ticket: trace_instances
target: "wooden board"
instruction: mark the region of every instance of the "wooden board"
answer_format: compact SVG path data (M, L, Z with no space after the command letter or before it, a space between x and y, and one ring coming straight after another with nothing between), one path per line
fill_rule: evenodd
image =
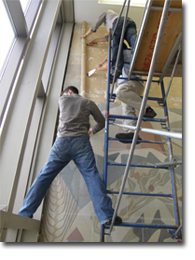
M158 30L160 22L162 11L151 10L148 18L138 53L134 67L134 70L139 71L148 72L150 65L155 44ZM182 12L177 12L169 11L168 14L162 38L158 56L155 68L155 72L161 73L166 61L179 34L182 28ZM182 2L178 0L179 1L172 1L170 7L180 7ZM154 1L152 6L158 6L162 7L164 1Z
M172 0L170 4L170 8L182 8L182 0ZM164 5L164 0L154 0L152 4L152 6L159 7L163 7Z

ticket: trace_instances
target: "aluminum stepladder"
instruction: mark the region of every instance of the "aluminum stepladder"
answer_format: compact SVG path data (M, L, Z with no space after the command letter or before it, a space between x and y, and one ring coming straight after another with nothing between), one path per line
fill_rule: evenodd
M110 103L115 99L115 95L113 93L114 83L110 89L110 61L108 64L107 79L106 112L105 137L104 150L104 159L103 180L106 187L107 187L107 179L108 167L114 164L108 162L108 146L110 140L118 140L115 138L109 138L109 125L111 124L120 125L113 123L117 118L124 119L133 119L137 120L137 125L134 130L134 136L129 153L128 159L123 177L121 186L119 191L115 192L107 190L107 194L118 194L117 202L115 207L115 211L113 217L112 222L110 227L101 226L100 242L104 242L104 235L111 235L112 230L122 196L123 195L130 195L134 196L138 195L147 196L154 196L169 197L173 199L175 225L162 225L131 223L122 222L119 226L128 227L145 228L168 229L172 237L172 238L181 239L181 227L178 206L177 192L174 168L183 162L179 161L175 161L173 157L171 138L175 138L182 139L182 133L174 133L170 132L168 110L166 100L168 93L174 74L180 53L181 49L181 45L182 31L180 32L163 69L161 75L160 73L158 82L161 86L162 98L149 98L148 95L151 82L153 82L154 71L164 28L166 22L166 18L170 9L170 0L165 0L162 10L162 14L159 27L155 45L151 62L147 77L144 95L138 118L133 118L115 115L111 115L109 111L110 109ZM151 133L159 135L163 135L167 137L168 150L169 156L169 160L168 164L162 163L150 167L158 167L158 168L170 170L172 194L137 193L129 192L124 192L124 188L126 180L130 167L147 167L149 166L137 165L133 165L131 164L136 143L139 142L146 142L150 143L152 141L137 141L139 132L140 130L144 131L145 129L140 128L142 120L159 122L164 125L167 131L162 131L150 129L146 130ZM132 74L137 53L138 53L144 30L146 21L147 21L153 0L148 0L145 8L139 33L137 39L137 41L134 52L129 69L128 81ZM162 106L164 110L165 119L149 119L143 118L145 105L148 100L153 100L158 102L160 106ZM163 79L178 48L179 49L168 88L165 94ZM111 61L111 37L109 37L108 60ZM116 66L117 68L118 56L117 58ZM109 233L105 232L109 228ZM123 9L126 1L124 0ZM127 4L131 4L129 0ZM126 15L129 14L127 10ZM119 45L119 51L121 49Z

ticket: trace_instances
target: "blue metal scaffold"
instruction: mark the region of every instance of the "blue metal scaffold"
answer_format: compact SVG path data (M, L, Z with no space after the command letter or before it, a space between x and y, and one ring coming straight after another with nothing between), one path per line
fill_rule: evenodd
M134 51L129 68L128 81L130 79L133 73L143 75L147 77L145 89L139 114L137 118L128 117L119 115L114 115L110 114L110 102L114 101L116 97L114 93L114 83L116 79L116 70L113 77L110 76L111 50L111 36L109 37L108 54L108 64L107 77L106 110L105 138L104 149L104 156L103 179L105 185L107 188L107 183L108 167L113 166L126 166L122 180L121 186L119 191L112 191L107 189L107 194L118 194L116 205L111 225L107 226L101 225L100 241L104 243L105 235L110 235L112 231L122 197L124 195L137 196L135 195L143 196L168 197L173 199L175 225L155 224L147 224L123 222L117 226L128 227L145 228L168 229L172 238L181 239L181 231L182 225L180 221L178 205L177 191L174 168L183 162L174 160L173 155L171 138L182 139L181 129L176 129L177 132L170 131L169 119L168 110L166 101L181 51L182 41L182 28L180 30L172 47L161 72L156 73L155 67L159 53L160 45L162 40L167 17L170 12L176 12L182 14L182 7L179 8L171 5L171 0L160 1L164 4L159 7L155 0L148 0L145 7L142 20L136 42ZM172 189L172 194L144 193L124 192L124 188L130 167L135 167L156 168L170 170L171 183ZM109 154L109 141L120 141L119 139L109 137L109 125L115 125L119 127L125 127L122 125L115 123L115 119L133 119L138 121L136 127L124 126L133 130L134 130L134 134L131 145L127 162L126 164L112 163L108 161ZM151 10L161 12L161 16L156 37L156 39L150 65L148 71L137 71L135 68L136 59L141 46L145 28L150 16ZM151 166L145 165L139 165L132 164L132 161L136 144L140 142L163 144L168 145L168 156L169 161L166 163L157 163ZM157 101L164 111L164 119L149 119L143 117L147 100ZM138 140L138 136L140 131L146 132L157 135L164 136L167 138L167 142L158 142L143 140ZM154 98L148 97L150 86L153 81L161 85L162 98ZM166 130L160 130L141 128L142 121L151 121L158 122L163 125ZM176 58L172 73L171 73L169 85L166 94L164 87L163 79L167 72L175 56ZM116 63L116 67L117 69L120 53L124 38L124 27L130 4L130 0L128 0L124 22ZM126 0L125 0L121 9L118 20L120 18L126 3ZM158 80L153 80L153 77L158 77ZM178 1L179 5L182 5L181 1Z

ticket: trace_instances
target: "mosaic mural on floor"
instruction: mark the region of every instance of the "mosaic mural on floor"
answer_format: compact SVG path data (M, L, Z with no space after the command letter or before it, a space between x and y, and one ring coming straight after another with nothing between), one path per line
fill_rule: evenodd
M44 215L41 232L40 241L47 242L100 242L100 225L96 217L83 178L72 161L58 176L54 181L47 195ZM124 222L155 224L166 224L174 225L175 221L174 219L173 200L170 198L150 197L144 196L130 196L123 195L118 213L122 218ZM151 193L155 193L172 194L170 175L169 171L162 169L131 167L128 176L125 187L125 191ZM110 236L106 236L105 241L108 242L177 242L171 236L168 230L122 227L114 227ZM163 162L168 160L167 155L167 145L157 144L153 145L143 143L136 146L133 159L132 164L149 165L154 165L155 162ZM109 147L109 162L126 163L129 151L130 144L125 144L115 141L111 141ZM103 130L90 138L94 151L101 178L103 174L103 161L104 131ZM114 191L119 190L124 172L124 167L118 166L111 166L109 169L107 182L108 188ZM180 211L180 216L182 219L182 166L175 167L177 186L177 193ZM173 125L181 126L182 122L182 117L178 109L173 109L170 113L170 117L174 118ZM175 159L181 160L182 156L181 141L174 141L173 146ZM118 132L124 131L119 128L114 126L110 128L110 135L113 136ZM143 140L155 140L153 135L140 133ZM111 113L120 113L120 105L114 105L111 109ZM117 195L111 195L114 207L117 199ZM104 115L105 104L98 104ZM143 127L149 124L152 128L154 126L150 123L143 122ZM157 113L161 116L161 109L156 108ZM165 141L165 139L158 137L158 141ZM92 126L95 122L91 119Z

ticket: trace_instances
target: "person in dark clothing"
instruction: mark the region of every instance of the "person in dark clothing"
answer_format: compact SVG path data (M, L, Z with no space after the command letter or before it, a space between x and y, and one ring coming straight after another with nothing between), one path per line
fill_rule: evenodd
M112 49L112 76L114 73L118 50L122 31L124 19L124 16L120 17L120 18L114 34L115 23L116 24L118 16L119 15L112 10L105 10L97 19L93 25L91 27L86 33L81 35L81 38L84 38L93 33L95 33L98 28L102 25L103 23L106 28L109 34L109 29L111 29L111 34L113 42ZM128 16L126 22L125 27L125 31L124 38L128 43L131 48L131 55L132 55L137 37L137 32L136 23L130 18ZM123 52L121 51L118 65L116 73L116 77L118 78L122 73L122 69L124 64L123 56ZM89 46L97 43L98 42L104 42L108 41L108 35L105 36L100 38L93 39L93 40L89 42Z

